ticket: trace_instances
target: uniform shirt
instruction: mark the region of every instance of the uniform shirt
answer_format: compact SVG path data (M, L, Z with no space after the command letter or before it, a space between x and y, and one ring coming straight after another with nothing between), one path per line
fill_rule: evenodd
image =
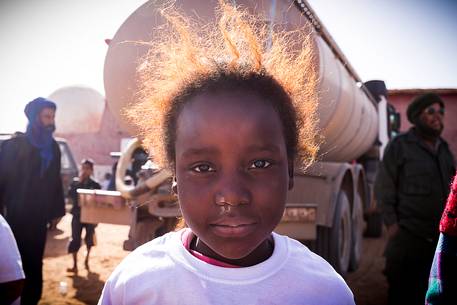
M101 189L101 185L90 178L89 178L81 182L80 182L78 177L75 177L72 183L69 188L68 194L69 198L71 198L72 205L71 214L79 216L80 214L80 208L79 204L78 199L77 189L81 188L82 189Z
M340 275L323 259L295 240L273 233L275 247L272 256L266 260L254 266L237 268L226 268L209 264L195 257L187 251L182 242L183 230L176 232L171 232L140 247L127 256L115 270L106 283L98 304L103 305L119 304L204 305L212 304L223 305L241 304L246 305L268 305L307 304L332 305L354 305L353 294Z
M455 162L446 142L441 138L435 153L416 135L413 127L408 132L397 136L387 145L377 176L375 186L375 194L383 213L385 224L390 225L396 223L410 233L430 241L437 241L439 232L438 226L449 191L449 186L455 171Z

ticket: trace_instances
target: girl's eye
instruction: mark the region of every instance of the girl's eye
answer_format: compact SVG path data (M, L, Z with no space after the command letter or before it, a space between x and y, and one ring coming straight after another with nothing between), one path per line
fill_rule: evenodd
M250 168L252 169L263 168L267 168L271 166L271 162L270 162L266 160L256 160L251 164Z
M196 172L201 173L212 172L215 170L210 165L206 164L200 164L193 166L191 169Z

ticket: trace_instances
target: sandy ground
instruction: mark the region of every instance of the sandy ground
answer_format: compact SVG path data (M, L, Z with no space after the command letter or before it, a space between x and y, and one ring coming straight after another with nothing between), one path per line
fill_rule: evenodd
M46 246L43 270L44 278L44 283L42 299L39 304L50 304L54 305L71 304L96 304L101 293L104 283L114 269L119 263L129 252L122 250L122 243L127 238L129 226L99 224L96 229L97 241L97 245L92 248L90 258L90 271L86 270L84 266L84 259L86 252L84 244L78 254L78 274L69 273L65 270L72 265L72 258L67 252L67 247L71 234L71 215L67 214L58 225L57 230L48 232L48 237ZM68 290L66 294L60 294L61 281L67 284Z
M71 215L67 214L60 222L57 230L49 232L47 242L43 269L44 273L44 285L41 305L48 304L96 304L102 290L104 283L115 267L129 252L122 250L122 244L128 233L128 226L99 224L96 230L98 245L91 250L90 271L84 269L84 261L85 249L83 245L79 253L79 271L76 275L65 270L72 265L71 256L67 254L67 246L71 232ZM385 242L385 238L378 239L365 239L363 249L363 260L357 272L349 274L346 279L354 294L358 305L381 305L386 304L386 292L387 286L381 272L384 263L382 252ZM63 295L60 291L61 282L66 283L67 287L67 293Z
M387 239L386 238L386 231L383 235L381 238L364 238L363 245L363 255L362 260L357 271L349 274L346 278L348 284L355 296L356 304L361 305L383 305L387 304L387 283L382 271L386 260L382 256Z

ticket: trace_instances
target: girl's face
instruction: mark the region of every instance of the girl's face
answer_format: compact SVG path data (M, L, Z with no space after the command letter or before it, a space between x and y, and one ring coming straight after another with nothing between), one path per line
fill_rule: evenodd
M266 259L271 255L272 247L268 240L272 231L280 221L285 205L287 191L293 184L288 172L293 170L289 165L282 125L278 115L273 108L253 93L233 92L203 93L194 97L185 105L178 118L175 144L176 156L175 162L179 201L184 218L198 239L194 249L213 258L239 265L253 265Z

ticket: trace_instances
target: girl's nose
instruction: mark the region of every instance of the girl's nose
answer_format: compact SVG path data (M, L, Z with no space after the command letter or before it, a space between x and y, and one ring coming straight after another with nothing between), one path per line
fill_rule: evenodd
M217 205L229 205L234 206L244 204L249 204L251 200L251 195L248 189L247 183L238 177L233 177L229 178L223 179L222 180L214 196L215 196L214 200Z

